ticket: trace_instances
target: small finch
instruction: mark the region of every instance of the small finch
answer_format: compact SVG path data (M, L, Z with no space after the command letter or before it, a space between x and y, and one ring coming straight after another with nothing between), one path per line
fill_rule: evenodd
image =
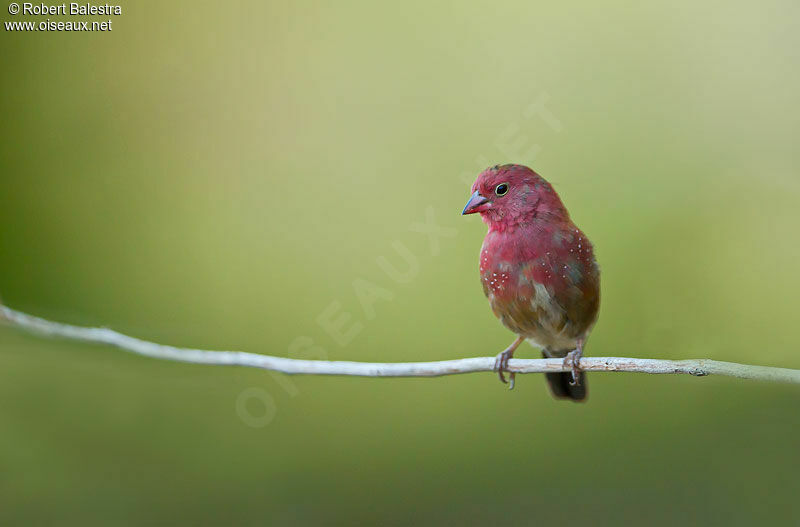
M510 164L488 168L480 174L472 187L473 193L461 214L480 213L488 229L480 254L480 271L483 288L494 313L504 325L519 337L497 357L495 368L502 382L506 382L503 372L517 347L525 340L540 348L544 357L564 357L564 363L571 371L544 374L555 397L581 401L587 397L585 375L579 370L579 362L587 339L596 321L600 301L599 270L590 241L572 222L562 201L549 183L531 169L524 166ZM510 372L511 388L514 384L514 373Z

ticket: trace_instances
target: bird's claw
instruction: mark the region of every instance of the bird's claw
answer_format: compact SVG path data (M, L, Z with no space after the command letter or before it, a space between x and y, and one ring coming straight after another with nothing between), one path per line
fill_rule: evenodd
M575 386L579 384L580 365L580 361L582 354L582 350L577 349L570 352L566 355L564 359L563 364L565 368L570 368L572 375L572 380L569 385Z
M515 381L515 372L509 372L509 381L506 381L503 371L508 371L508 362L513 355L513 351L506 350L497 355L494 366L494 370L498 373L499 378L501 382L506 383L510 382L509 389L513 389Z

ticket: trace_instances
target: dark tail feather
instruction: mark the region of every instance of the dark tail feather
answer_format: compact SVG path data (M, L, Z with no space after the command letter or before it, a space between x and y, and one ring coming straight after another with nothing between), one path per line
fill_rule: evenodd
M584 372L579 372L578 384L572 385L572 372L556 372L554 373L544 373L553 396L558 399L569 399L577 402L584 401L587 396L586 376ZM543 357L548 357L544 352Z

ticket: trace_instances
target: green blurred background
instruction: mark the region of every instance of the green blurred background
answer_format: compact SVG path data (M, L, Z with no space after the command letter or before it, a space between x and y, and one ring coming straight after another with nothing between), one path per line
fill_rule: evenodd
M800 368L800 334L797 330L800 131L800 6L795 2L550 3L546 2L125 2L111 33L3 33L0 153L0 294L9 306L54 320L113 328L143 338L176 345L288 355L299 336L313 339L316 354L342 360L411 361L495 355L513 338L492 315L478 283L477 255L486 227L475 217L460 217L471 179L488 164L527 163L554 183L576 221L593 240L603 272L603 303L588 355L716 359ZM510 393L490 374L428 379L290 378L253 370L180 364L142 358L104 347L43 339L0 325L0 524L137 525L152 523L206 525L510 524L799 524L800 392L797 387L720 378L593 374L588 405L553 401L539 375L523 376ZM364 328L341 346L316 319L333 302ZM413 255L419 271L405 284L390 280L376 261L382 256L402 270L397 241ZM353 293L354 280L366 280L385 289L371 319ZM412 226L428 214L455 235L441 238L438 252Z

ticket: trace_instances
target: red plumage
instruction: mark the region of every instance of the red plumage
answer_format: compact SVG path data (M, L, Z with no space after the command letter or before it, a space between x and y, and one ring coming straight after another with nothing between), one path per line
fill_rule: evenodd
M502 371L523 338L540 347L545 357L562 357L573 366L573 372L546 374L554 396L582 400L586 397L585 379L578 372L578 363L585 342L597 318L600 297L599 284L599 268L594 257L592 244L572 222L560 198L549 183L529 168L519 165L505 165L490 167L481 173L472 187L473 193L463 213L480 213L489 228L480 254L480 270L483 287L494 313L504 325L519 336L515 343L498 356L498 369L501 380L505 381Z

